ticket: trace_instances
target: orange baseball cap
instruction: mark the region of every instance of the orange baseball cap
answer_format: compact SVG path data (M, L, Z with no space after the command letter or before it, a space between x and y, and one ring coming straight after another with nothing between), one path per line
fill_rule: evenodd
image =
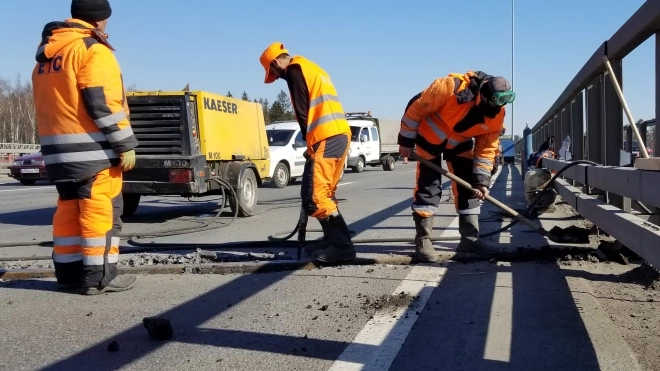
M280 42L274 42L268 46L268 48L264 51L260 57L260 62L264 69L266 73L264 83L267 84L274 82L277 78L270 74L270 63L274 60L280 55L284 53L289 54L288 50L284 48L284 45Z

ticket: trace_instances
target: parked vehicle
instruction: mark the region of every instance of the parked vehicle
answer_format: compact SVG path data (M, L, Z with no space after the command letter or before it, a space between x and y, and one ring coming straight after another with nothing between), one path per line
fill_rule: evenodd
M268 180L277 188L282 188L293 182L303 174L306 161L304 156L307 146L305 139L302 135L299 124L295 121L281 121L266 125L266 133L268 140L270 155L270 168L268 174Z
M350 168L355 172L359 173L363 171L365 166L368 165L373 167L382 166L385 171L392 171L395 167L395 163L399 157L399 146L397 142L400 125L399 121L383 119L372 117L370 112L345 113L350 126L352 134L347 163Z
M10 176L17 180L22 184L27 185L34 185L37 181L48 180L48 179L42 154L40 152L36 152L22 156L14 160L10 167Z
M500 143L501 147L500 151L504 163L514 163L515 161L515 142L512 140L501 140Z

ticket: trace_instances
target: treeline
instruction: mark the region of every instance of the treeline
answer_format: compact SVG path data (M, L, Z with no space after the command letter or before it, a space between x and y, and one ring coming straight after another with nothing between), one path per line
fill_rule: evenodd
M283 89L278 94L275 101L271 104L269 103L268 99L259 98L257 99L253 99L252 102L261 104L263 108L264 117L266 124L278 121L294 120L295 116L293 112L293 108L288 94ZM251 100L247 93L244 90L240 98L245 101L249 101ZM234 97L230 91L226 95L229 97Z
M0 143L19 143L28 144L39 143L39 138L35 122L35 114L31 82L19 75L13 80L0 76ZM263 108L264 117L266 124L276 121L291 120L295 118L288 94L282 89L272 104L265 98L251 99L246 92L242 93L241 99L261 104ZM136 91L137 87L133 84L125 88L129 91ZM230 91L226 96L233 97Z
M8 79L0 77L0 142L5 143L16 143L31 144L38 143L38 135L35 124L35 115L31 82L23 80L19 74L13 82Z

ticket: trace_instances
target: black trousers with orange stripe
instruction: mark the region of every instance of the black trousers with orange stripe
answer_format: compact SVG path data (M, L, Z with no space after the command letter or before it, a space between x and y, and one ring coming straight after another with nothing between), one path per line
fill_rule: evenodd
M53 240L54 244L53 257L57 282L61 284L72 285L80 284L84 287L93 287L106 286L117 274L120 234L122 226L121 214L123 209L122 186L122 170L118 165L95 174L91 179L80 182L64 182L56 185L59 196L53 222Z
M412 211L418 214L424 218L432 217L437 211L442 194L442 175L418 161L417 168L416 186L414 190L413 198ZM416 152L424 158L441 167L442 158L446 161L449 172L470 183L472 179L472 171L473 167L472 150L457 154L450 151L445 151L439 156L434 156L430 155L418 147ZM454 202L455 208L458 214L473 214L478 215L480 212L481 201L470 191L452 182L452 189L454 196Z
M315 144L308 150L309 158L305 166L302 178L301 194L303 210L310 216L320 219L324 219L338 212L337 201L335 195L338 183L343 170L349 145L350 135L346 134L341 134L330 137Z

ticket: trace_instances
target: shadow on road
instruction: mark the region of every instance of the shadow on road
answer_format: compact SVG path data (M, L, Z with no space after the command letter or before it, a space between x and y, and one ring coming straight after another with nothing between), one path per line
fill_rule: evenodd
M497 265L490 263L452 264L440 284L434 291L389 370L539 370L598 370L599 366L593 346L562 273L558 268L532 264ZM288 277L292 272L268 273L265 279L253 280L254 275L243 275L198 297L164 312L160 316L171 319L177 328L185 329L186 334L171 341L176 342L290 355L292 348L306 347L307 351L296 355L327 360L335 360L346 347L345 343L320 339L304 339L297 336L218 329L199 328L229 307L254 296L274 284ZM120 369L169 344L149 341L141 324L109 337L81 352L42 368L44 370L68 370L92 368L98 370ZM383 220L410 207L410 200L404 200L351 224L349 228L359 231L375 226ZM112 339L123 345L121 357L109 356L106 347ZM357 344L366 353L376 351L381 345ZM497 302L505 311L497 314L492 310ZM507 304L504 300L512 300L512 306ZM381 344L387 343L390 333Z

